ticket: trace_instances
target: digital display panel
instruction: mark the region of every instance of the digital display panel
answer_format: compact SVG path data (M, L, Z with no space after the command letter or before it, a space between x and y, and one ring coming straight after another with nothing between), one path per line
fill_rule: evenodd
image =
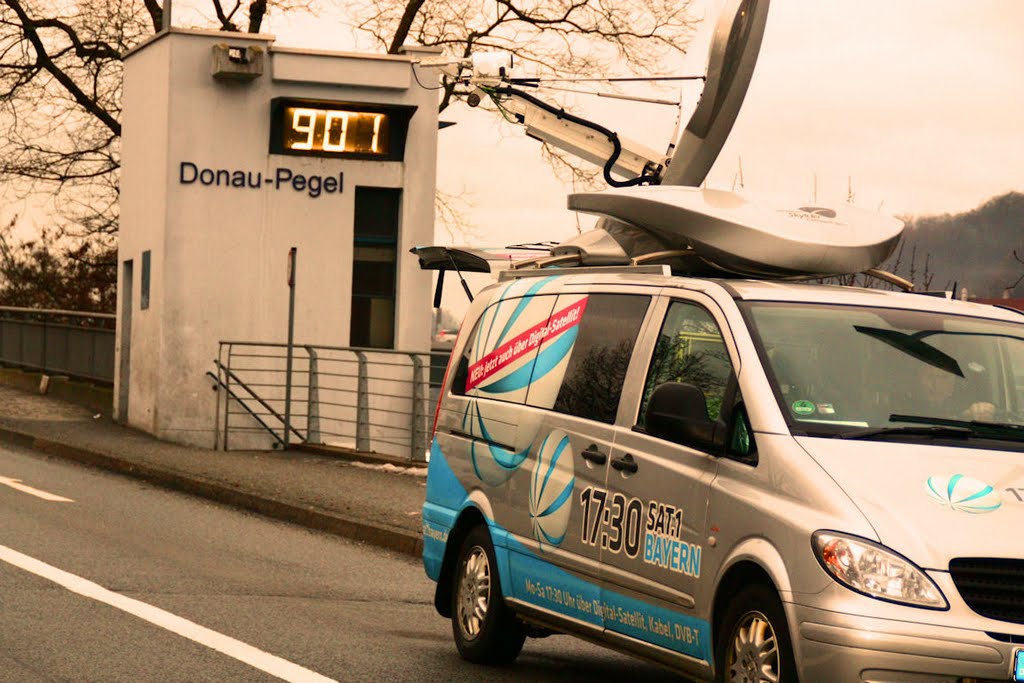
M277 98L272 102L270 153L364 159L401 160L404 154L404 146L409 120L415 107Z

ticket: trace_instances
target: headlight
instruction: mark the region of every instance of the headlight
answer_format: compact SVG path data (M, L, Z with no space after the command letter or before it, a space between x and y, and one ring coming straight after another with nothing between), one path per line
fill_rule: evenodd
M854 590L875 598L914 606L935 609L946 609L948 604L937 585L920 569L907 559L884 547L868 540L827 531L817 531L812 538L812 543L818 562L840 583Z

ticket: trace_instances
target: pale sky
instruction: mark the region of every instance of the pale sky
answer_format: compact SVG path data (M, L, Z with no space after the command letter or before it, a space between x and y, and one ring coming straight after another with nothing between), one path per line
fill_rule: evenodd
M897 214L921 214L964 211L1006 190L1024 190L1024 3L1019 0L855 0L774 0L753 82L732 134L708 179L709 186L731 189L741 157L746 191L786 202L803 202L811 199L817 174L819 200L845 200L850 177L857 205ZM466 186L473 194L472 221L483 240L561 238L575 231L575 217L563 209L566 191L538 161L538 144L511 127L461 106L442 115L460 124L440 133L440 185L451 192ZM576 97L580 112L657 150L665 148L673 128L675 112L669 108ZM702 69L707 44L693 46L684 73ZM695 91L688 92L691 107Z
M708 186L731 189L741 157L746 191L791 203L810 200L817 174L819 200L845 200L849 176L858 205L900 215L965 211L996 194L1024 188L1024 3L1019 0L772 0L765 39L749 93L731 137L709 177ZM439 187L449 192L467 192L471 238L456 240L494 246L524 240L561 239L576 233L576 217L564 209L568 188L558 181L540 158L539 144L491 113L457 104L441 116L459 124L439 133ZM545 97L659 151L669 144L677 109L548 92ZM359 47L334 13L326 11L317 16L287 22L270 15L265 29L286 46L348 50ZM707 48L704 30L678 68L681 74L702 73ZM188 6L206 6L205 0L176 0L175 11L187 18ZM695 83L684 90L687 118L700 88ZM714 17L713 0L697 0L698 13ZM629 89L632 94L652 94L647 85ZM679 94L671 90L652 93L663 98ZM438 227L438 241L448 242L446 232Z

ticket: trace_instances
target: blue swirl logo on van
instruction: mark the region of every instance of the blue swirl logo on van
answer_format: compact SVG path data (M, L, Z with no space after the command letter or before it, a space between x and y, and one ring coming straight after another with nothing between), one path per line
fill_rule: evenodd
M541 548L560 545L566 536L572 506L569 503L575 487L574 467L569 436L561 430L554 430L544 439L539 450L530 488L530 501L529 512L534 536L540 543Z
M930 497L937 502L952 510L976 514L993 512L1002 506L1001 496L993 487L979 480L960 474L932 476L926 481L926 489Z

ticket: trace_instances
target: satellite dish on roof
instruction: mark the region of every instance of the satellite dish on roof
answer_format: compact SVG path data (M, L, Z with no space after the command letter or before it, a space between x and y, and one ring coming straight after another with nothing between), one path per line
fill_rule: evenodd
M662 178L662 185L679 185L698 186L703 182L718 156L735 122L749 86L760 49L765 29L770 0L728 0L716 25L709 52L705 85L700 101L675 147L671 161Z
M709 50L706 80L701 99L675 147L671 161L661 179L661 186L699 186L704 180L721 151L737 117L751 80L765 29L770 0L727 0L716 25ZM583 195L571 195L568 208L598 213L603 216L593 231L564 242L551 251L554 256L576 254L585 265L604 265L612 263L627 263L634 257L670 248L665 244L678 242L677 236L664 240L646 225L629 221L625 216L634 214L630 211L613 209L616 202L623 201L632 206L631 195L596 193L593 200L582 199ZM599 203L603 210L588 210L591 201ZM717 266L701 261L698 265L717 271ZM723 222L718 228L729 229ZM725 262L736 261L726 257Z
M616 239L626 256L632 258L646 252L686 250L706 267L752 277L823 276L856 273L873 268L889 257L898 242L904 226L897 218L843 204L824 206L781 207L755 201L735 192L676 186L643 186L569 195L569 209L595 214L627 223L629 229L648 238L653 244L634 248L627 240ZM584 255L579 247L563 243L551 251L554 256L578 252L583 262L592 262L597 254Z

